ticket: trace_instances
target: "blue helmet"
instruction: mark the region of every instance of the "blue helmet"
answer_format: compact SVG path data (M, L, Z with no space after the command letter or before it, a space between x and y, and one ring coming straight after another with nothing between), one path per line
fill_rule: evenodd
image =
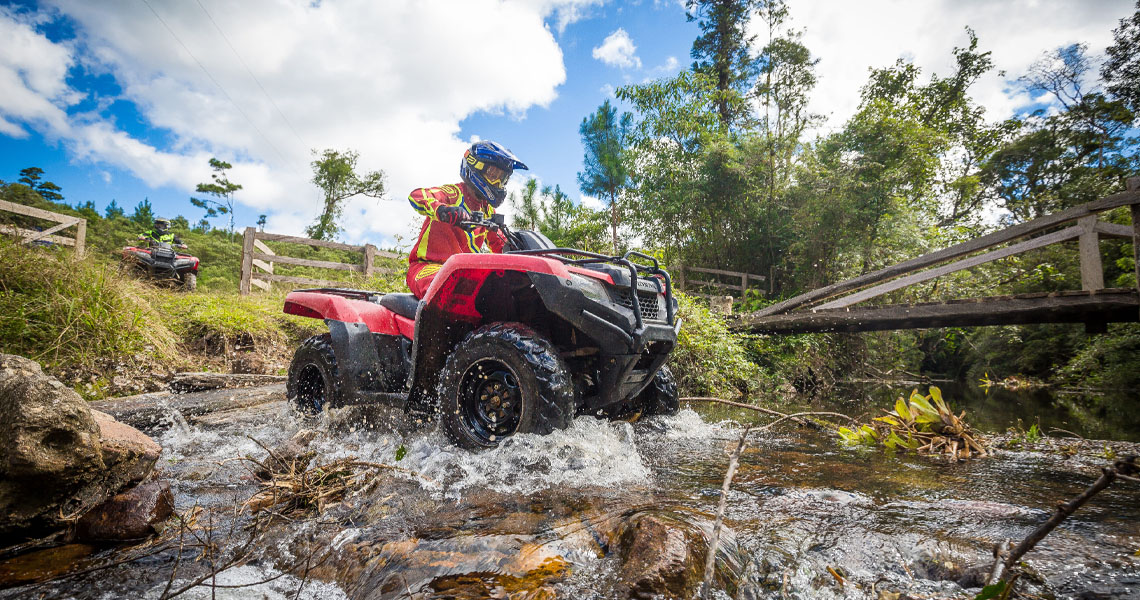
M469 186L473 188L492 206L497 208L506 197L505 187L514 169L526 170L527 166L517 159L510 150L497 143L489 141L475 142L464 154L460 172L462 180Z

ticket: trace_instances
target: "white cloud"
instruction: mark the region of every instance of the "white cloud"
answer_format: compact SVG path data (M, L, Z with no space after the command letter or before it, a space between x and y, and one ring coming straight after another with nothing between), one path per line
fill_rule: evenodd
M668 56L664 63L652 69L653 74L658 74L671 75L675 73L680 65L678 59L674 56Z
M580 204L593 210L603 210L606 206L601 200L595 197L586 195L582 195L580 199Z
M623 68L641 68L641 60L636 55L636 47L625 29L619 28L604 39L600 46L593 48L592 57L608 65Z
M1004 119L1032 102L1014 82L1043 52L1079 41L1088 42L1090 54L1100 53L1112 42L1111 33L1118 19L1134 12L1133 0L1101 0L1080 2L1031 0L988 1L984 0L931 0L923 3L900 0L867 0L863 2L836 3L830 0L801 0L792 7L792 27L805 30L803 42L820 61L817 70L819 80L810 109L829 116L828 127L838 127L855 112L859 99L859 91L869 75L868 69L888 67L901 57L921 68L925 77L935 73L947 77L954 67L952 48L969 44L964 28L970 25L979 37L979 51L991 51L995 69L983 77L972 90L975 99L985 106L990 120ZM750 25L759 45L764 45L768 31L755 21Z
M602 0L468 0L458 3L259 0L239 3L201 0L209 15L195 2L150 2L161 21L145 5L92 3L81 0L51 0L42 13L61 13L75 22L77 40L54 44L11 13L0 10L0 98L0 133L15 137L30 127L48 139L60 139L76 159L123 168L153 186L174 185L192 193L196 183L209 178L208 157L217 156L235 164L230 178L244 185L238 202L268 214L271 228L297 234L318 212L319 193L309 182L310 148L357 149L362 169L382 169L388 174L388 200L359 199L346 206L346 237L356 240L415 235L416 220L404 199L411 188L457 181L459 156L468 142L458 138L459 122L477 111L521 112L553 101L566 76L561 49L545 22L548 17L565 27ZM132 136L96 115L66 113L83 95L66 84L67 71L75 64L112 76L147 121L173 141L169 147L158 148ZM448 31L494 31L494 35L480 35L480 52L471 52L470 37L449 35ZM487 56L511 56L508 67L489 74Z

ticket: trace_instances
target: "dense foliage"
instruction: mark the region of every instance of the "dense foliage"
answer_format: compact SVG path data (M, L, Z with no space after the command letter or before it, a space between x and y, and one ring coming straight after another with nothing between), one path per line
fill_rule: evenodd
M1140 14L1121 20L1099 82L1094 83L1097 60L1082 43L1049 50L1025 73L1005 75L1039 104L1006 120L995 119L972 97L976 82L995 68L983 41L967 28L948 73L926 73L905 60L871 71L854 116L828 134L810 137L820 118L806 110L816 82L815 60L800 33L786 27L789 9L781 0L693 0L685 4L703 32L693 46L694 66L675 76L620 88L615 95L631 110L633 121L623 153L630 179L620 197L627 239L641 239L668 262L766 275L772 301L827 285L1006 227L1122 191L1127 177L1140 174L1140 150L1135 127L1136 37ZM1048 380L1089 380L1096 365L1129 365L1135 360L1132 328L1114 326L1101 338L1087 336L1080 325L929 330L863 335L845 364L802 356L804 363L838 368L847 375L901 370L963 376L975 373L1025 374ZM1075 243L1052 246L974 268L883 296L878 302L924 301L1081 288ZM1130 244L1106 238L1101 245L1107 286L1135 286ZM1140 385L1140 370L1113 380L1112 385ZM1130 223L1125 210L1100 215L1111 222ZM806 365L783 364L790 379ZM760 39L748 38L744 31L760 32Z

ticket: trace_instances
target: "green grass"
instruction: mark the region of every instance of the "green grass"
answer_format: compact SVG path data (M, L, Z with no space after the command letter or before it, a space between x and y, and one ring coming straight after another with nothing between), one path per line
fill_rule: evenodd
M91 260L74 260L72 252L17 245L9 238L0 238L0 351L26 356L52 367L76 365L91 366L100 358L127 358L144 352L163 360L173 357L176 339L152 305L155 291L130 282L114 267Z

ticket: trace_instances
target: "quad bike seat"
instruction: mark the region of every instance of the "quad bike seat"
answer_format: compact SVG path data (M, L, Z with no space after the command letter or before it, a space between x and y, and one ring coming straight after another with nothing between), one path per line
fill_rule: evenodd
M382 295L378 303L399 315L411 319L415 319L420 300L414 294L408 293L390 293Z

